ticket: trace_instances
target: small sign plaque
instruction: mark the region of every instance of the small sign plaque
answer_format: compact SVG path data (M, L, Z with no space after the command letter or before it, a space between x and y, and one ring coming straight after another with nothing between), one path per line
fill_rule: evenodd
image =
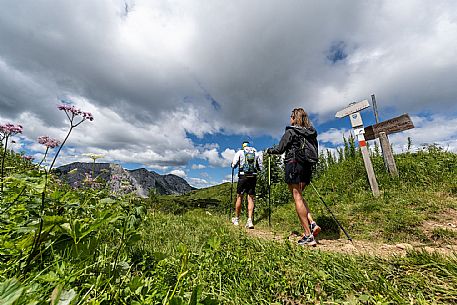
M354 128L358 127L363 126L363 122L359 111L355 113L349 115L351 123L351 126Z
M363 127L358 127L360 128L355 128L353 129L354 135L355 136L357 137L358 135L366 133L365 132Z
M335 115L336 118L341 118L349 115L353 113L358 112L366 108L370 107L368 100L363 100L363 101L356 103L350 105L342 110L338 111Z

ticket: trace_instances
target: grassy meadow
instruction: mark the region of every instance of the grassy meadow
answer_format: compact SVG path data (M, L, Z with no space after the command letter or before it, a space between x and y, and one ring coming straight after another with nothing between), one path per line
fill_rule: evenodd
M268 226L268 204L265 172L259 178L255 224L257 230L272 231L283 237L283 242L260 239L247 234L245 229L233 227L228 220L231 184L227 183L180 196L160 196L152 194L147 200L130 195L115 196L102 186L95 188L88 182L85 188L74 190L15 153L8 152L5 157L5 175L0 207L0 304L303 304L453 304L457 302L457 256L453 253L442 255L420 251L410 251L404 256L387 256L353 255L300 247L286 239L291 231L301 232L287 189L282 181L280 164L274 160L271 193L271 227ZM407 152L396 156L399 178L392 178L385 172L382 158L375 151L372 158L382 194L376 199L372 197L359 153L349 142L338 158L329 154L322 156L313 184L354 240L394 244L400 242L419 243L436 247L457 244L456 231L446 227L426 227L431 223L448 223L457 210L457 156L432 146L417 152ZM344 238L312 188L306 188L305 194L315 218L322 227L321 239Z

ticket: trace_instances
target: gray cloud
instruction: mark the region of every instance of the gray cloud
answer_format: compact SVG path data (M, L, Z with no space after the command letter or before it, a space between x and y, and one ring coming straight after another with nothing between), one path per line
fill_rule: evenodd
M291 108L301 106L319 117L319 123L328 120L338 110L350 102L367 98L375 92L380 106L386 110L448 112L457 111L455 78L453 74L457 67L457 23L457 3L453 1L370 1L307 2L301 1L212 1L208 2L186 1L30 1L11 2L0 13L0 116L13 121L33 117L24 135L31 139L43 134L45 126L50 134L63 135L66 123L55 107L59 98L73 98L96 114L92 130L88 126L78 130L73 144L84 150L101 151L114 159L119 158L128 161L135 158L152 166L184 165L189 160L197 156L211 160L213 165L226 163L217 150L213 152L195 146L185 133L201 136L217 132L279 135L287 121Z

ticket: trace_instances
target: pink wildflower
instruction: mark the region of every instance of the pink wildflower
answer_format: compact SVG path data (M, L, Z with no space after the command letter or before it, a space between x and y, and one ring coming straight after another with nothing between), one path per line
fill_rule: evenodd
M60 145L60 141L57 140L49 137L47 136L41 136L37 139L40 144L44 145L49 148L54 148Z
M24 155L21 157L25 160L31 161L35 158L32 156L28 155Z
M7 124L0 125L0 133L4 135L4 136L8 136L20 133L22 133L23 129L22 125L16 125L9 123L5 123Z
M62 104L57 107L59 108L57 109L62 110L66 112L69 112L75 115L79 115L82 114L82 111L74 106L66 104Z
M57 106L58 109L64 111L67 115L71 122L73 127L73 119L77 116L82 116L82 120L78 123L75 126L79 125L82 121L87 120L92 121L94 120L93 115L89 112L85 112L74 106L66 103L62 100L63 104Z

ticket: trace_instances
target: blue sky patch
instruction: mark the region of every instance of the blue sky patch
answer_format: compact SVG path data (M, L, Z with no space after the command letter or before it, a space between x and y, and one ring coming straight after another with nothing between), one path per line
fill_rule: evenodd
M333 63L331 64L335 64L336 62L344 60L348 55L346 49L346 45L344 41L336 41L338 42L333 42L328 51L327 52L327 59Z

